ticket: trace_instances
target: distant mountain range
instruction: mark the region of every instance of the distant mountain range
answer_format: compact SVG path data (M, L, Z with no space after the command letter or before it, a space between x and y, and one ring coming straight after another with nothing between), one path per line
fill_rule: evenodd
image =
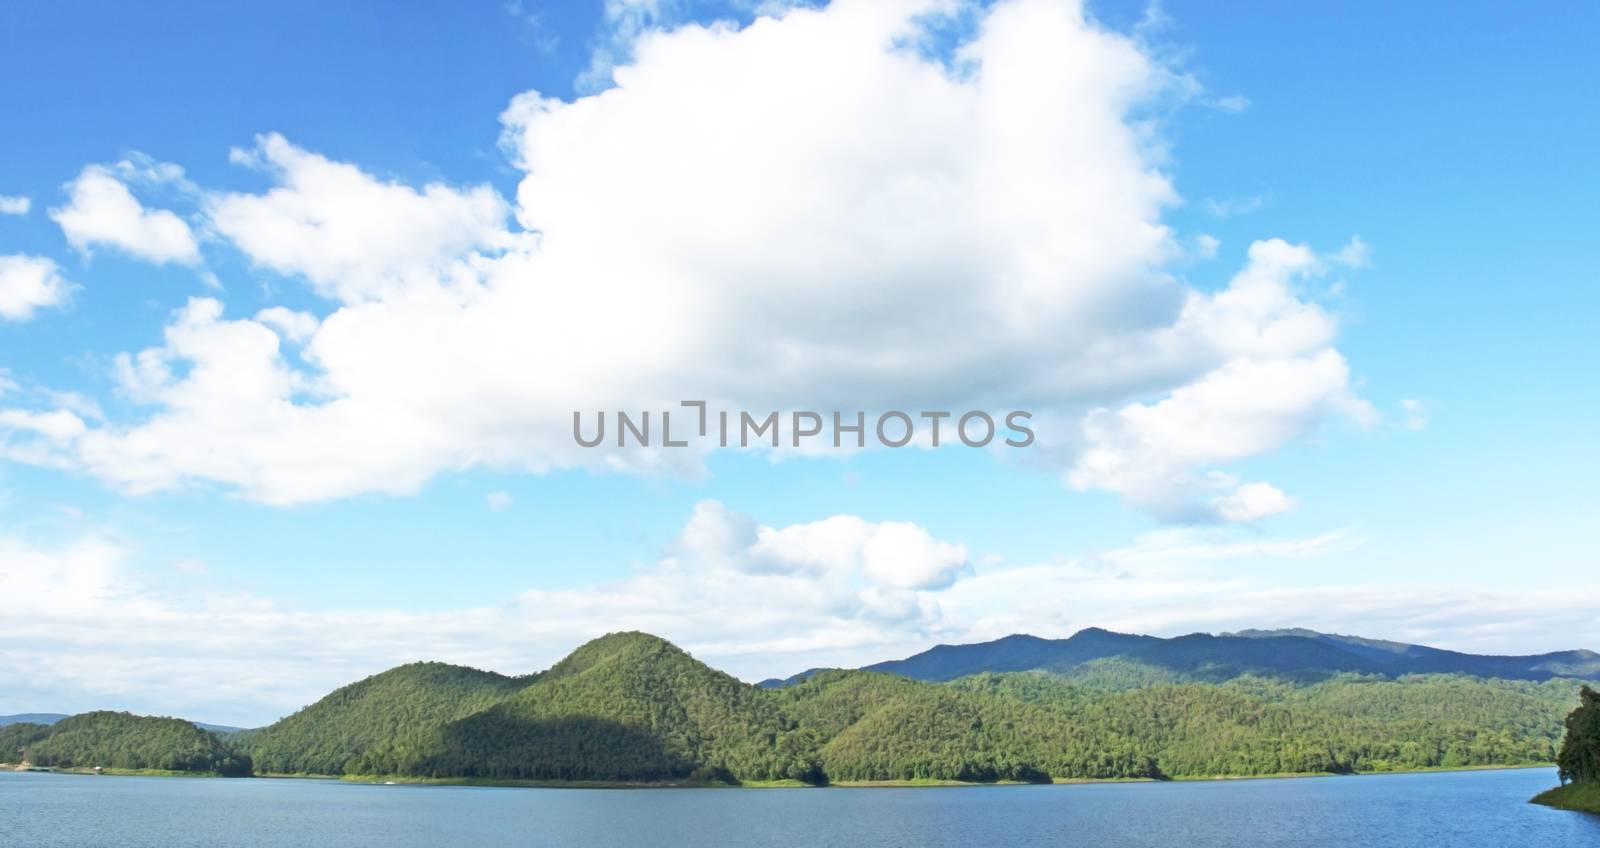
M1584 649L1523 656L1476 655L1411 644L1318 632L1304 629L1251 630L1215 635L1200 633L1170 638L1118 633L1091 627L1064 639L1048 639L1027 635L1015 635L984 643L937 646L907 658L874 663L861 670L891 673L920 680L941 682L981 673L1041 671L1067 675L1091 673L1115 665L1138 668L1154 680L1215 682L1250 673L1311 680L1349 673L1394 676L1410 674L1458 674L1478 677L1538 681L1564 677L1600 680L1600 654ZM790 678L762 681L764 687L791 685L817 672L813 669Z
M0 716L0 727L21 723L29 723L45 725L51 725L69 716L65 714L51 713L25 713Z

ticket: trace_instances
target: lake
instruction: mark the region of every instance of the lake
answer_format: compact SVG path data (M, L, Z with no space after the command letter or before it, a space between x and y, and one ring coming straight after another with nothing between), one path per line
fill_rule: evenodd
M1392 848L1600 846L1600 816L1559 811L1525 803L1533 794L1556 784L1554 769L1175 783L855 789L672 789L606 790L367 785L313 780L150 778L0 773L0 845L142 848L271 848L328 844L394 848L519 846L649 846L655 848L686 846L1048 846L1230 848L1343 844Z

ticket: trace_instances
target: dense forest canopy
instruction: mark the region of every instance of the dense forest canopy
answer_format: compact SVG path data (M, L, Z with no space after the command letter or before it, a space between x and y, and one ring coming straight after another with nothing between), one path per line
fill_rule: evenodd
M213 734L181 719L136 716L122 712L99 711L73 716L49 726L20 724L0 728L0 738L7 752L16 751L19 759L39 767L150 770L215 773L230 776L251 774L250 757L235 751Z

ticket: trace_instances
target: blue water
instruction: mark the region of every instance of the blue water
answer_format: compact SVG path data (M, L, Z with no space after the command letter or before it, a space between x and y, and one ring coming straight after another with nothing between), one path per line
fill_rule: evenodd
M308 780L146 778L0 773L0 845L230 848L327 845L414 848L437 846L648 846L652 848L758 846L1048 846L1230 848L1343 845L1394 848L1507 848L1511 846L1600 846L1600 816L1559 811L1525 803L1530 796L1556 783L1551 768L1507 771L1190 783L855 789L602 790L379 786Z

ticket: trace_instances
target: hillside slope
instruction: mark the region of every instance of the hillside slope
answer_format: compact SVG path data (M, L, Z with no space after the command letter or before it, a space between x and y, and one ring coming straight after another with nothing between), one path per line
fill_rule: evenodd
M414 755L421 740L444 725L488 708L523 689L531 678L516 678L445 663L425 662L397 667L338 689L313 704L269 726L248 734L240 743L251 755L259 773L338 775L376 773L396 758Z
M397 772L428 775L560 780L656 781L690 778L790 779L816 781L820 776L813 754L767 693L697 661L667 641L643 633L617 633L586 643L513 697L479 713L445 725L414 756L385 763Z

